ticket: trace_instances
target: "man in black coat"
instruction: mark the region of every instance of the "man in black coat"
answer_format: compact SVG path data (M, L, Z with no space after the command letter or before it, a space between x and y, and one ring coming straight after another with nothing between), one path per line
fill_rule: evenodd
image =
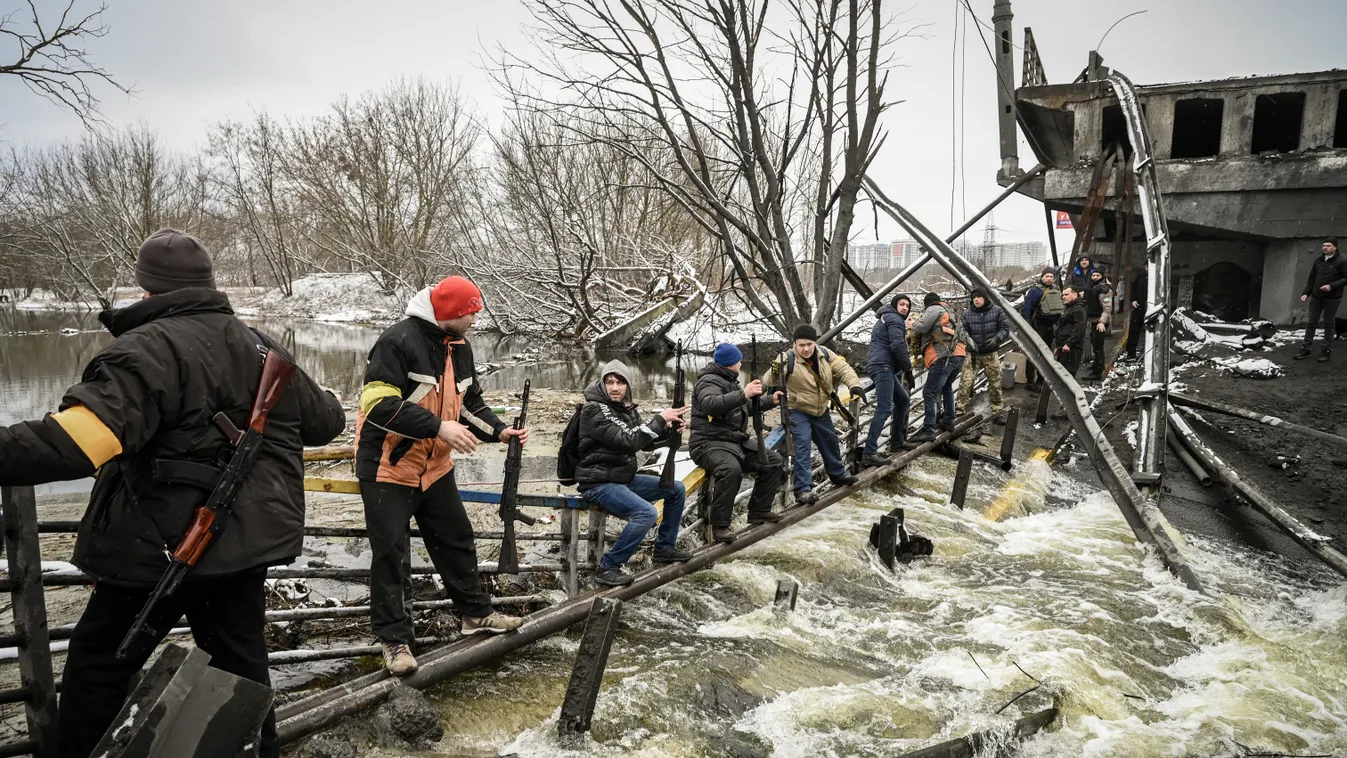
M707 472L713 495L710 513L713 541L734 542L734 534L730 530L734 503L745 473L757 473L748 508L748 523L753 524L776 522L782 517L771 511L772 500L784 474L781 459L770 451L758 451L757 437L747 431L752 399L758 398L760 412L775 407L779 391L771 398L763 398L764 391L760 379L754 379L741 389L739 379L742 363L742 353L736 346L724 342L715 349L712 361L699 372L692 400L689 451L693 461Z
M1131 292L1127 294L1131 305L1129 317L1126 347L1128 361L1135 361L1137 357L1137 351L1144 343L1144 320L1148 302L1148 268L1143 264L1133 278Z
M691 559L691 553L676 548L686 496L685 485L675 480L672 487L662 487L657 476L637 474L637 453L665 442L689 408L667 409L643 421L637 406L632 402L630 372L620 361L612 360L602 367L599 380L586 387L580 419L578 458L575 477L584 500L628 522L610 549L602 556L595 579L602 586L622 586L630 584L634 577L621 569L639 548L642 540L658 520L660 524L653 556L654 563L673 563ZM662 500L664 504L662 515L652 503Z
M1097 381L1102 379L1105 366L1105 344L1108 336L1113 307L1112 285L1107 280L1102 270L1096 268L1091 273L1091 281L1084 294L1088 325L1091 360L1091 367L1086 377L1087 380Z
M191 522L196 508L204 503L220 474L217 456L228 453L228 440L211 418L222 411L238 429L247 426L266 352L281 348L235 318L226 296L215 289L210 255L194 237L166 228L149 237L139 250L134 274L146 297L129 307L102 312L100 320L116 338L86 366L80 383L68 390L57 413L0 430L0 485L24 485L97 476L76 542L73 562L97 582L71 638L61 687L58 755L62 758L87 758L121 709L132 677L148 659L156 644L145 643L122 661L114 655ZM198 647L211 655L211 666L269 686L264 624L266 567L290 563L302 551L304 516L302 447L329 443L346 425L339 399L297 370L267 421L260 453L234 499L227 526L178 590L163 602L148 624L162 636L185 614ZM262 728L260 754L265 758L279 756L273 713Z
M1088 328L1088 318L1082 293L1072 286L1068 285L1061 291L1065 310L1058 322L1055 338L1055 356L1071 375L1075 376L1081 365L1084 354ZM1055 419L1067 418L1064 408L1051 416Z
M1327 238L1321 245L1322 255L1315 258L1311 266L1306 286L1301 298L1302 302L1308 302L1308 320L1302 350L1295 358L1302 359L1310 356L1315 332L1321 317L1324 323L1324 344L1319 362L1329 361L1335 326L1335 318L1342 301L1344 287L1347 287L1347 259L1338 253L1338 238Z
M1001 360L998 347L1009 338L1008 323L1004 313L1000 307L992 303L982 289L975 287L970 291L970 307L964 314L964 329L968 336L967 350L968 356L962 371L956 412L961 415L967 410L978 374L982 373L987 380L990 410L997 425L1005 425Z

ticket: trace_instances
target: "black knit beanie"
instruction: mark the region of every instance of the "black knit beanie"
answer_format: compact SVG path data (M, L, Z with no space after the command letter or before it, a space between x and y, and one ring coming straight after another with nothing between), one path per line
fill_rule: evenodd
M817 329L811 324L805 323L797 326L794 330L792 340L799 340L803 339L813 341L817 341L819 337Z
M139 249L135 266L135 280L146 291L156 295L191 287L215 288L215 283L210 255L198 239L181 231L167 228L156 232L146 239Z
M941 302L941 296L937 293L933 292L929 292L925 295L924 302L924 307L930 307Z
M1337 237L1328 237L1323 240L1323 242L1332 244L1336 249L1339 245Z

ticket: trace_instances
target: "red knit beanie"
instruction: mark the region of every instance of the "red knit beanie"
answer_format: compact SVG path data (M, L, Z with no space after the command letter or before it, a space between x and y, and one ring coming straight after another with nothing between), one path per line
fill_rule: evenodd
M479 288L463 276L451 276L442 280L431 290L430 298L436 320L441 321L448 321L483 309L483 301Z

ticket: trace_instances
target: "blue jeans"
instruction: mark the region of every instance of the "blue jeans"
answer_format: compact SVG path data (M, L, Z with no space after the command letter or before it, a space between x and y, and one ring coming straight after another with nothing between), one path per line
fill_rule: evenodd
M672 488L661 487L657 476L637 474L630 484L606 483L599 484L585 490L582 497L586 502L597 505L616 517L628 520L627 524L611 548L603 555L599 568L609 570L619 568L627 563L658 518L658 514L652 502L664 499L663 514L655 547L656 552L675 549L683 514L686 492L683 483L676 481Z
M794 443L793 488L796 493L812 491L812 466L811 441L816 442L827 472L832 479L839 479L849 475L842 460L839 439L829 412L815 417L796 409L790 409L791 430Z
M878 452L878 441L887 420L893 414L892 430L890 441L891 448L905 443L910 407L910 397L906 389L896 376L891 366L887 364L867 366L867 372L874 384L876 405L863 452L867 456Z
M923 392L925 417L923 421L923 430L934 430L937 424L937 397L943 400L944 419L952 423L955 417L955 385L959 380L965 358L961 356L950 356L938 359L928 367Z

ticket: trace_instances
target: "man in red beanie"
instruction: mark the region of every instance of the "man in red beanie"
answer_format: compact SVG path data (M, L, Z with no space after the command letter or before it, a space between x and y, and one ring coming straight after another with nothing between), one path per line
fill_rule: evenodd
M413 640L413 626L403 603L403 561L411 517L415 517L429 556L442 578L446 593L462 616L462 633L505 633L520 626L521 619L495 613L478 577L474 532L456 486L452 453L472 453L480 441L505 443L515 435L527 443L528 429L512 430L494 415L482 398L470 346L465 337L483 306L480 290L464 277L452 276L412 297L405 318L385 331L371 349L357 414L355 468L361 487L369 538L373 554L370 582L372 632L381 640L386 668L397 677L412 673L418 667L409 647Z

